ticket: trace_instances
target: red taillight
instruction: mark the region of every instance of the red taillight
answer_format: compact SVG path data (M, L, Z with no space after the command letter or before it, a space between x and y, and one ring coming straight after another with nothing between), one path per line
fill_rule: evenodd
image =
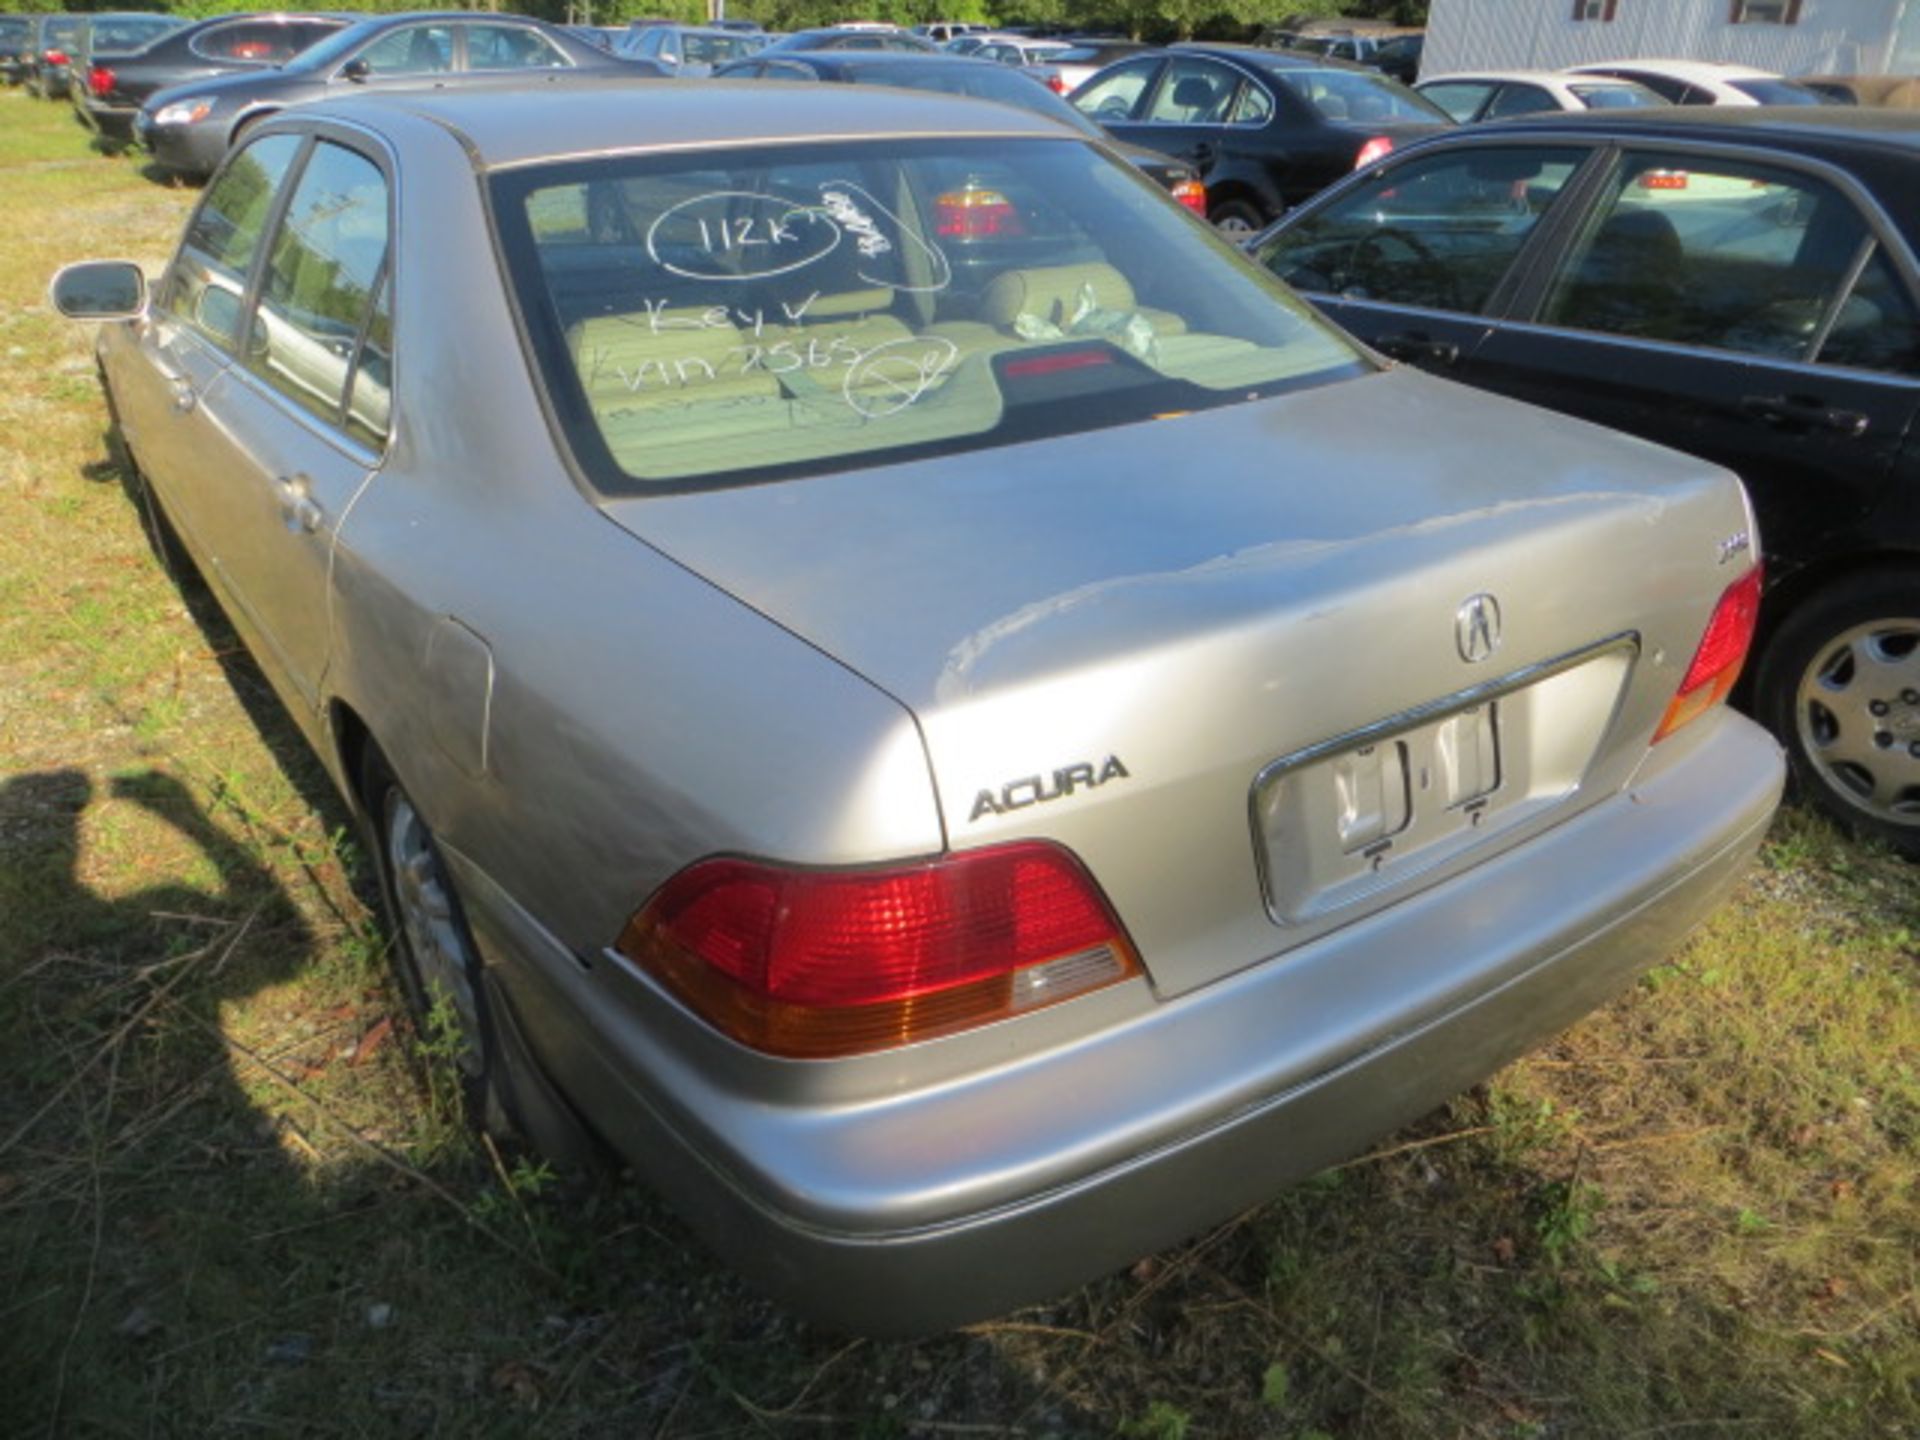
M49 49L43 52L43 62L49 66L60 67L69 65L69 58L63 50L55 49Z
M935 203L937 234L943 237L974 238L1024 235L1024 225L1014 206L998 191L969 185L959 190L946 192L938 196Z
M1139 962L1099 889L1071 853L1048 843L1022 842L883 869L810 872L735 858L701 861L669 880L626 925L616 951L666 987L709 1023L747 1046L796 1059L856 1054L913 1043L1048 1005L1140 973Z
M1046 76L1046 85L1055 94L1064 96L1068 93L1069 87L1064 77L1057 71Z
M1758 564L1726 589L1713 611L1695 655L1654 736L1656 744L1727 697L1738 678L1754 636L1760 602L1762 571Z
M1394 148L1392 139L1386 136L1377 136L1370 139L1360 148L1353 169L1358 170L1364 169L1387 156Z
M1112 364L1114 360L1113 350L1103 348L1098 350L1058 351L1022 359L1008 360L1001 363L999 371L1002 378L1012 379L1099 367Z
M1207 200L1205 185L1197 179L1186 179L1176 182L1172 188L1171 193L1178 202L1202 216L1206 216Z
M110 94L115 83L115 76L111 69L102 65L95 65L90 69L87 79L88 88L95 97L104 98Z

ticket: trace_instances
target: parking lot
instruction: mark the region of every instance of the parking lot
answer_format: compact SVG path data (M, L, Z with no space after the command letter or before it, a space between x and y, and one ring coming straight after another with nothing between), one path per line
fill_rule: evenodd
M203 586L151 542L94 373L91 330L52 315L44 285L65 260L117 254L161 266L196 195L92 149L63 109L0 93L0 738L0 1248L8 1269L0 1359L19 1433L1194 1436L1905 1435L1920 1425L1920 1017L1920 903L1911 867L1789 807L1738 895L1680 953L1578 1027L1408 1129L1212 1232L1050 1303L917 1344L851 1341L801 1325L731 1276L663 1206L617 1175L569 1175L474 1140L461 1122L445 1035L411 1033L393 990L368 867L349 817Z

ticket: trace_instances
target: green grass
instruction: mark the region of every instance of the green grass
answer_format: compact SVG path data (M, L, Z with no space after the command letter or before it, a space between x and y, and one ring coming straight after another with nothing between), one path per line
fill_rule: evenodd
M193 198L93 152L59 108L5 94L0 111L0 894L0 1430L9 1435L894 1436L1397 1437L1910 1436L1920 1432L1920 1038L1917 874L1788 812L1735 904L1622 1000L1408 1131L1210 1234L1036 1309L919 1344L854 1344L804 1328L738 1285L647 1195L614 1180L587 1184L474 1146L431 1052L386 1023L396 1008L348 822L201 590L176 588L148 545L110 449L84 331L47 315L43 287L56 264L88 254L163 258Z

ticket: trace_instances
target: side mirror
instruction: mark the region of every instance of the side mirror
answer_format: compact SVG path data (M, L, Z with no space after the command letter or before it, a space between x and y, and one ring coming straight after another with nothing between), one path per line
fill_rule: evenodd
M140 266L130 261L91 261L71 264L61 268L52 279L49 294L54 307L66 318L81 320L110 321L137 319L146 313L148 298L145 276Z
M338 73L339 77L356 84L364 84L372 73L371 66L363 56L347 62Z

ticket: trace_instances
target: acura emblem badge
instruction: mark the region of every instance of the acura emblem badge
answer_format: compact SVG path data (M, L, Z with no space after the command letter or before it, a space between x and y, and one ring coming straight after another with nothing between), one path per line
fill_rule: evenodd
M1501 614L1498 602L1491 594L1482 592L1469 597L1457 609L1455 623L1457 648L1462 660L1470 664L1483 662L1493 655L1502 641Z

